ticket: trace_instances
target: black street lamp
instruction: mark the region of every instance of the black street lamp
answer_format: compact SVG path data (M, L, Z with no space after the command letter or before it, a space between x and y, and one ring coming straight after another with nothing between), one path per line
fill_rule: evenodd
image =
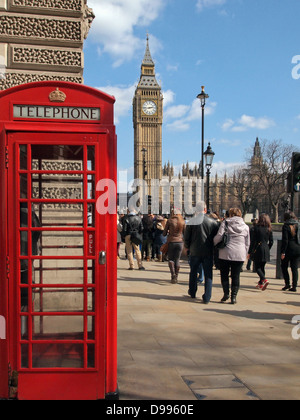
M201 158L201 177L203 183L204 181L204 111L206 103L206 99L210 98L209 97L209 95L205 93L204 86L202 86L202 92L196 97L200 100L202 111L202 139Z
M207 149L204 154L205 159L205 163L207 170L207 198L206 202L207 210L209 213L210 207L210 177L213 161L215 154L212 149L210 144L209 142Z

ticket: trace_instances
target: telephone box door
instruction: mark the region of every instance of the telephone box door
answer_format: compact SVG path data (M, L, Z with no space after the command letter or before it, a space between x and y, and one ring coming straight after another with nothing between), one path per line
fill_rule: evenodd
M96 212L96 181L105 177L106 167L107 134L79 134L11 133L8 138L10 160L8 182L8 221L9 243L10 267L9 300L9 329L14 332L9 339L11 370L18 372L18 399L103 399L105 395L105 342L106 268L105 260L106 244L106 219Z

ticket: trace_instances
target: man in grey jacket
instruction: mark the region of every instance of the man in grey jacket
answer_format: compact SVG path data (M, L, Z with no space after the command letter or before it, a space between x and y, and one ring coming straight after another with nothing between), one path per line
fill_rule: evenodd
M214 247L213 240L218 231L219 227L217 222L206 214L206 206L204 202L199 202L196 207L196 215L191 219L187 225L184 240L186 249L188 249L190 261L189 294L192 298L196 298L197 288L197 276L199 265L202 264L204 272L205 284L205 292L202 297L203 303L207 304L210 302L212 294L213 274L213 253Z

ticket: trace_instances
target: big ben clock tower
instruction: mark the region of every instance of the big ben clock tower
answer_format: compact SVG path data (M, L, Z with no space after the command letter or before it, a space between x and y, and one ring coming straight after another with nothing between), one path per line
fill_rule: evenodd
M137 87L133 101L134 146L134 169L135 179L145 179L149 186L149 194L151 194L150 187L151 179L162 180L162 134L163 112L163 98L160 86L156 79L155 72L155 65L151 56L149 45L149 39L147 36L147 43L145 55L141 68L141 75L139 83Z

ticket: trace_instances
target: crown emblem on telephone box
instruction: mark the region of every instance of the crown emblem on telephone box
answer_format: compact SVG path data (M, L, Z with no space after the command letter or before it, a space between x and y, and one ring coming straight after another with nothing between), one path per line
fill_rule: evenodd
M56 89L56 90L50 93L49 98L51 102L58 102L60 103L65 102L66 98L67 97L65 93L59 90L59 88Z

